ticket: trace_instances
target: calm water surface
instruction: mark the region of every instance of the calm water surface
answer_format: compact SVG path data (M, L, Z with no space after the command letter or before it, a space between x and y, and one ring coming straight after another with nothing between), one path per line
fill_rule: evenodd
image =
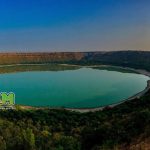
M80 108L97 107L115 103L119 102L141 91L146 87L147 83L148 77L144 75L133 73L120 72L116 70L97 69L87 68L81 68L73 70L53 71L39 71L21 72L0 74L0 91L10 92L14 92L16 95L16 104L20 104L34 106L44 106L59 107Z

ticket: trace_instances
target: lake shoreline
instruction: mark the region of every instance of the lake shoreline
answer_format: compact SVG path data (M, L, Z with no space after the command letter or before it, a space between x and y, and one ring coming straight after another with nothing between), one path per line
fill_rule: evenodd
M150 80L148 80L147 83L147 85L145 89L134 95L126 99L121 101L121 102L108 105L104 106L102 106L94 108L72 108L58 107L54 108L56 107L40 107L29 106L17 105L22 109L36 109L34 110L39 109L62 109L71 111L82 112L80 113L93 112L102 110L107 107L108 107L112 108L123 103L127 101L134 100L132 99L138 98L138 99L142 97L149 89L150 91ZM86 66L78 65L62 64L58 64L60 65L67 66L71 66L86 67L90 67L88 68L94 67L92 68L97 67L114 67L127 70L133 71L137 73L145 75L149 77L150 77L150 72L146 71L147 70L137 69L126 67L115 66L109 65L94 65L88 66L90 65ZM25 64L28 65L41 65L39 64ZM16 65L20 65L22 64L18 64ZM45 65L47 64L42 64Z
M142 97L146 92L148 92L149 89L150 91L150 80L148 80L147 83L147 85L145 89L138 93L126 99L121 101L121 102L108 105L104 106L102 106L94 108L82 108L84 109L80 108L82 109L78 108L80 109L76 108L78 109L74 108L64 108L67 110L73 111L77 111L82 113L87 112L93 112L102 110L107 107L108 107L112 108L121 104L127 101L134 100L132 99L138 98L138 99ZM100 67L104 66L108 67L111 66L109 67L114 67L122 69L129 70L136 72L140 74L142 74L146 76L150 77L150 72L149 72L145 70L140 69L136 69L128 67L113 66L111 65L95 65L91 66L81 66L84 67Z

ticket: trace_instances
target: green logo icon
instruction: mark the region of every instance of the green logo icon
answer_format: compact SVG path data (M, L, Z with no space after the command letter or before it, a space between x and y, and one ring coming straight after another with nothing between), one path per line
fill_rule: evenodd
M5 92L1 92L0 95L0 108L3 108L1 107L6 108L12 108L15 103L15 94L12 92L7 93Z

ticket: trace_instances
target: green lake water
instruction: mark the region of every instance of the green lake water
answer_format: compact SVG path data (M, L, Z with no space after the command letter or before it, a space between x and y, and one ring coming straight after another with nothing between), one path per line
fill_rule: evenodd
M137 93L143 90L147 85L147 80L150 80L147 76L128 71L115 69L111 69L106 67L107 68L75 68L51 69L47 69L42 70L38 69L27 69L19 71L16 68L16 72L9 71L8 74L6 70L12 70L9 68L5 68L5 71L0 74L0 92L14 92L16 96L16 104L28 105L33 106L46 106L57 107L80 108L90 108L108 105L110 104L117 103L128 98Z

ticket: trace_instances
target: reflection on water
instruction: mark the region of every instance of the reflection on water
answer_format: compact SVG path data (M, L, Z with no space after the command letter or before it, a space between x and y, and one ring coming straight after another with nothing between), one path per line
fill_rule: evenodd
M64 65L54 64L39 64L35 65L37 64L34 64L30 65L12 65L4 66L0 66L0 73L4 73L19 72L34 71L56 71L71 70L78 69L81 67L75 66Z
M1 74L4 73L22 72L31 71L57 71L70 70L74 70L78 69L82 67L85 67L83 66L71 65L55 64L23 64L25 65L22 64L18 65L12 65L0 66L0 72ZM124 73L137 73L135 72L130 70L117 67L113 66L105 66L101 65L103 66L93 66L95 67L91 66L92 67L88 66L89 67L94 69L105 70L112 71L116 71Z

